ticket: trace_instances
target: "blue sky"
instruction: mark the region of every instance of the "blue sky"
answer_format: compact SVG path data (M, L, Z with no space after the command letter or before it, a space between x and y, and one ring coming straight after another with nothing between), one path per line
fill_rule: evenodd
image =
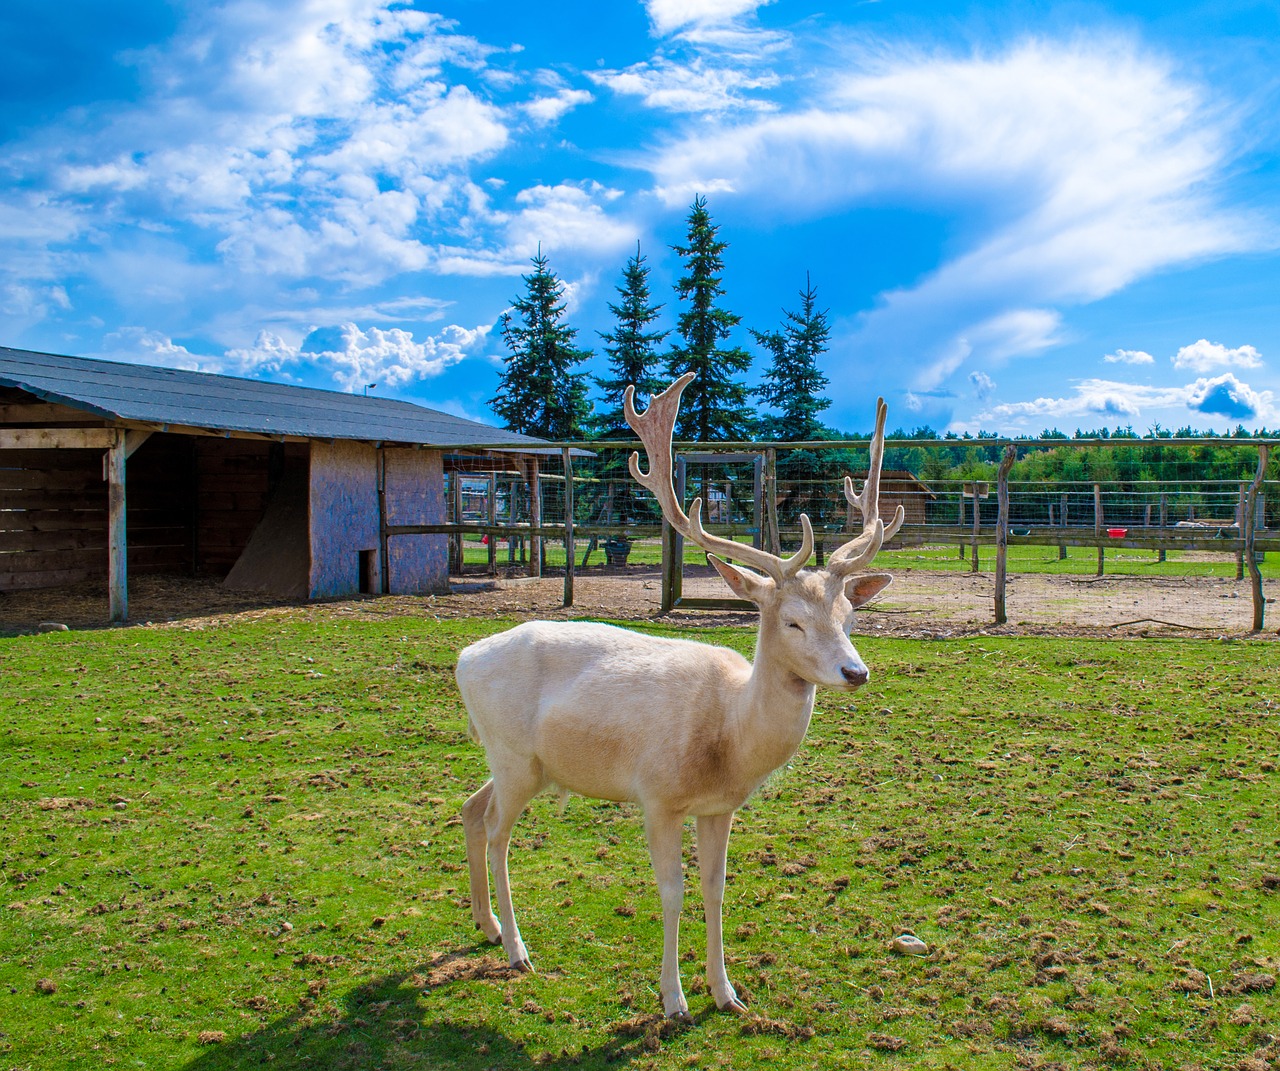
M231 2L10 0L0 10L0 344L243 375L400 397L489 422L503 348L497 324L539 244L565 283L579 342L598 351L625 260L640 242L668 327L679 310L671 288L690 201L703 193L726 241L725 305L743 318L738 344L753 347L747 328L775 329L809 274L833 323L828 422L849 432L868 428L876 393L889 399L891 426L1014 433L1101 427L1280 428L1280 91L1280 8L1274 2L954 4L896 0L820 5L802 0L563 0L552 6L493 0L403 4L371 0L235 0Z

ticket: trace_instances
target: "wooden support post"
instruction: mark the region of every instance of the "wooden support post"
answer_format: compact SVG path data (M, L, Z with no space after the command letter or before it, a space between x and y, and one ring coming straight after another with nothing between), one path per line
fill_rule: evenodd
M574 532L574 493L571 449L566 445L562 450L564 474L564 491L566 568L564 583L563 606L572 608L574 596L574 577L575 559Z
M1068 526L1068 495L1063 492L1060 496L1059 521L1060 526L1064 528ZM1067 548L1065 543L1060 543L1058 556L1059 560L1066 560L1068 556Z
M660 612L669 612L679 600L682 594L682 576L684 539L664 518L662 524L662 577L660 603ZM683 507L686 481L686 464L684 458L676 457L675 491L678 503Z
M962 484L959 499L957 527L963 526L965 519L965 498ZM965 557L965 546L963 542L958 543L958 556L962 561ZM852 513L852 506L849 511Z
M1168 494L1162 493L1159 500L1159 526L1162 530L1167 526L1168 520ZM1163 548L1158 551L1158 562L1164 562L1167 560L1167 551Z
M462 524L461 472L455 471L450 474L450 511L452 524ZM451 571L456 575L461 575L464 568L464 538L460 532L450 538Z
M1259 462L1255 477L1249 489L1245 510L1245 525L1243 531L1245 546L1245 558L1247 562L1252 587L1253 616L1252 627L1256 633L1264 628L1265 604L1261 575L1254 548L1258 515L1256 505L1269 460L1269 444L1259 444Z
M125 622L128 616L127 543L126 477L126 457L125 432L119 431L113 444L104 457L106 478L108 485L108 557L109 615L112 622Z
M528 465L529 481L531 496L531 526L536 531L542 527L542 499L540 479L540 465L539 458L535 456L530 458ZM529 543L528 575L539 578L542 574L542 537L531 533Z
M1094 494L1095 516L1094 525L1096 538L1101 539L1103 526L1103 511L1100 484L1094 484ZM1097 551L1097 568L1096 575L1100 577L1104 575L1104 549L1100 542Z
M777 555L781 554L780 535L777 507L777 485L776 452L775 448L767 448L765 456L765 496L766 518L768 529L768 537L766 545L771 554Z
M995 623L1000 626L1007 622L1006 608L1007 544L1009 525L1009 498L1008 477L1016 456L1016 446L1008 444L998 470L997 496L998 500L997 541L995 573Z

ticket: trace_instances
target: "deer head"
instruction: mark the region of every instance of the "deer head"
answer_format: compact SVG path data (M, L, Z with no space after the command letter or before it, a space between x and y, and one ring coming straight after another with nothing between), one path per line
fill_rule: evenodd
M845 497L862 514L863 532L831 554L826 570L808 571L804 567L813 554L813 531L808 515L800 515L801 546L792 556L784 557L708 533L701 524L702 498L694 498L687 515L677 499L672 479L672 435L681 395L695 375L687 373L654 398L643 415L634 409L634 387L628 387L623 397L626 419L642 440L648 460L648 473L641 470L639 452L633 452L628 463L633 477L656 496L665 519L684 537L708 552L708 559L736 595L757 605L761 616L756 666L781 667L793 677L813 685L850 690L867 682L870 673L849 640L854 611L881 592L891 581L891 576L861 572L904 521L901 505L887 528L877 514L886 407L882 398L878 400L875 433L871 442L869 471L861 493L855 493L851 478L844 480Z

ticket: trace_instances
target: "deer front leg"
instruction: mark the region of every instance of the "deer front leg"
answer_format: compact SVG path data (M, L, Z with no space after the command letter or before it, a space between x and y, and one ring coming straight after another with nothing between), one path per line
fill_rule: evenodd
M679 925L683 899L682 840L684 815L656 814L646 813L646 834L663 910L663 953L660 986L665 1015L670 1018L689 1019L689 1014L679 975Z
M719 1010L743 1013L747 1011L728 979L724 962L722 920L728 842L734 813L701 817L697 818L697 844L702 891L705 908L707 950L706 963L706 975L709 988Z

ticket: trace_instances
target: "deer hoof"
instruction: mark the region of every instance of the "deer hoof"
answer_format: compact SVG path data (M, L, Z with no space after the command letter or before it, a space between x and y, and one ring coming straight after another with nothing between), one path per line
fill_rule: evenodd
M691 1024L693 1020L692 1016L687 1009L677 1009L666 1016L669 1021L685 1024Z
M511 963L511 968L524 973L536 973L531 961L527 958L521 958Z
M717 1007L719 1011L742 1015L748 1014L748 1010L745 1004L735 995L731 994L723 1003L717 1001Z

